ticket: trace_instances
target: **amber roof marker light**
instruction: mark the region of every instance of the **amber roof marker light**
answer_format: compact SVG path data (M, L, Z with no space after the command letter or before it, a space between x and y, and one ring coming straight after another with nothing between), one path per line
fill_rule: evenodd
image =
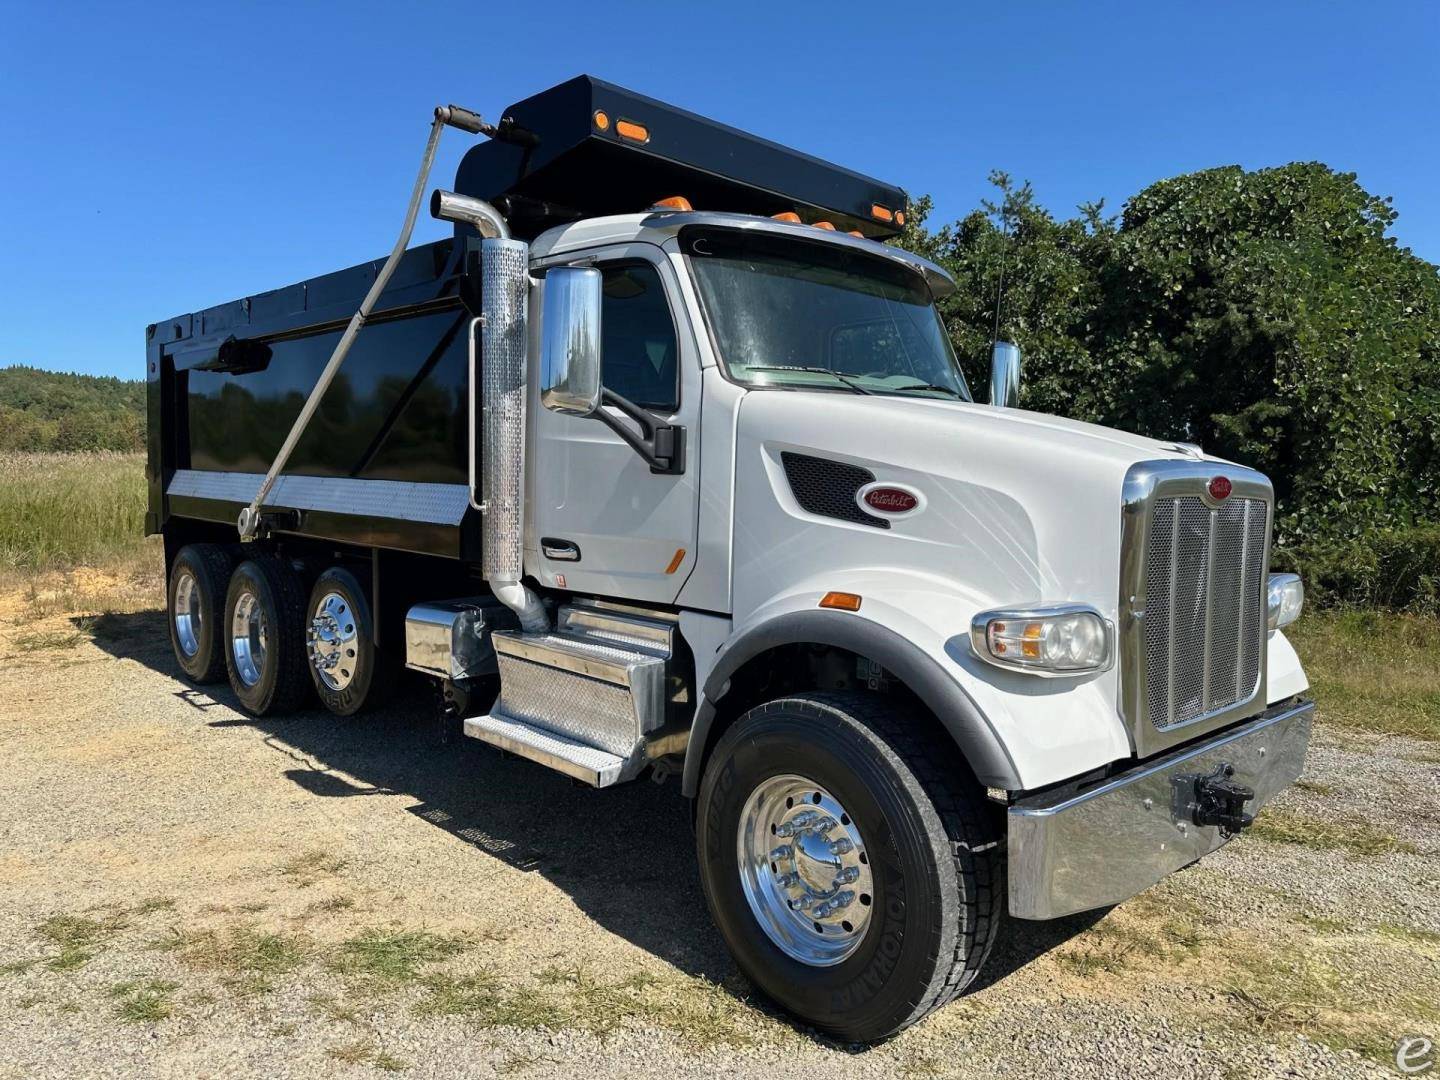
M615 129L617 134L623 138L635 142L644 143L649 141L650 135L647 127L636 122L624 119L616 121Z
M685 196L676 195L658 200L652 205L651 210L667 210L687 212L694 210L690 202Z
M610 127L610 119L607 113L602 110L597 110L593 115L593 122L596 129L602 132L608 131Z

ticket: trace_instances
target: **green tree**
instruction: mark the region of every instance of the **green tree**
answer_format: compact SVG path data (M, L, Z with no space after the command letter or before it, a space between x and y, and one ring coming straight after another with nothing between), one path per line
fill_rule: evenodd
M997 332L1026 349L1024 406L1164 438L1198 442L1209 451L1266 470L1277 486L1279 542L1293 551L1350 541L1440 518L1440 273L1386 235L1396 216L1388 201L1365 193L1354 177L1313 162L1270 169L1219 168L1160 181L1128 200L1118 218L1106 218L1099 204L1083 206L1073 218L1057 219L1037 203L1030 187L992 173L998 197L953 225L928 227L929 199L917 200L900 243L946 266L960 285L941 310L973 386L984 386L989 343Z

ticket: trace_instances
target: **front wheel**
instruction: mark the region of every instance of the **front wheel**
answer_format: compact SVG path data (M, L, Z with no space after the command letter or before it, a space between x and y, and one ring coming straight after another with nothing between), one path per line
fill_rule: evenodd
M895 700L868 694L814 694L778 700L749 711L724 734L707 768L696 808L701 877L713 916L742 970L761 990L816 1027L846 1040L873 1041L895 1033L952 999L978 974L996 935L1004 889L999 822L952 743L930 735L930 718Z

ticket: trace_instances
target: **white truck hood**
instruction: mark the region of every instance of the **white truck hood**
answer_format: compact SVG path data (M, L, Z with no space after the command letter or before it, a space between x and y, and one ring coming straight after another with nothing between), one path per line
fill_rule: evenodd
M980 610L1058 602L1084 602L1119 623L1123 491L1127 472L1137 462L1194 457L1187 449L1113 430L1026 412L932 399L765 390L747 393L740 405L736 439L732 596L737 632L787 613L813 609L828 590L848 592L864 598L856 617L882 625L936 659L969 694L1007 749L1027 787L1042 785L1131 754L1131 742L1118 712L1118 666L1089 675L1055 681L993 668L974 655L967 636L971 620ZM888 519L885 529L850 514L809 512L791 482L785 458L795 454L862 467L879 482L907 487L924 500L918 511ZM843 498L854 498L854 473L848 481ZM1216 461L1217 472L1236 467Z
M1192 457L1177 445L1053 416L929 398L771 390L746 393L740 412L737 452L737 522L758 521L757 515L781 515L756 538L804 535L807 545L824 544L826 565L884 566L943 577L981 605L1068 600L1090 602L1112 618L1117 607L1122 490L1127 469L1139 461ZM804 512L790 487L782 460L786 452L840 461L869 470L878 481L902 485L922 495L924 508L881 529ZM740 568L747 565L747 531L736 525L735 611L739 615L782 582L764 580L753 595Z

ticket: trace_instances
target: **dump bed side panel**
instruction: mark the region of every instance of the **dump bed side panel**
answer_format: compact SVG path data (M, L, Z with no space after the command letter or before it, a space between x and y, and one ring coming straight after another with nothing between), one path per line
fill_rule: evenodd
M302 436L266 507L300 511L300 535L466 558L476 533L468 503L468 357L470 313L460 297L462 276L451 240L409 251ZM233 524L239 511L252 497L380 265L372 263L157 324L149 330L150 399L151 527L157 530L174 517Z

